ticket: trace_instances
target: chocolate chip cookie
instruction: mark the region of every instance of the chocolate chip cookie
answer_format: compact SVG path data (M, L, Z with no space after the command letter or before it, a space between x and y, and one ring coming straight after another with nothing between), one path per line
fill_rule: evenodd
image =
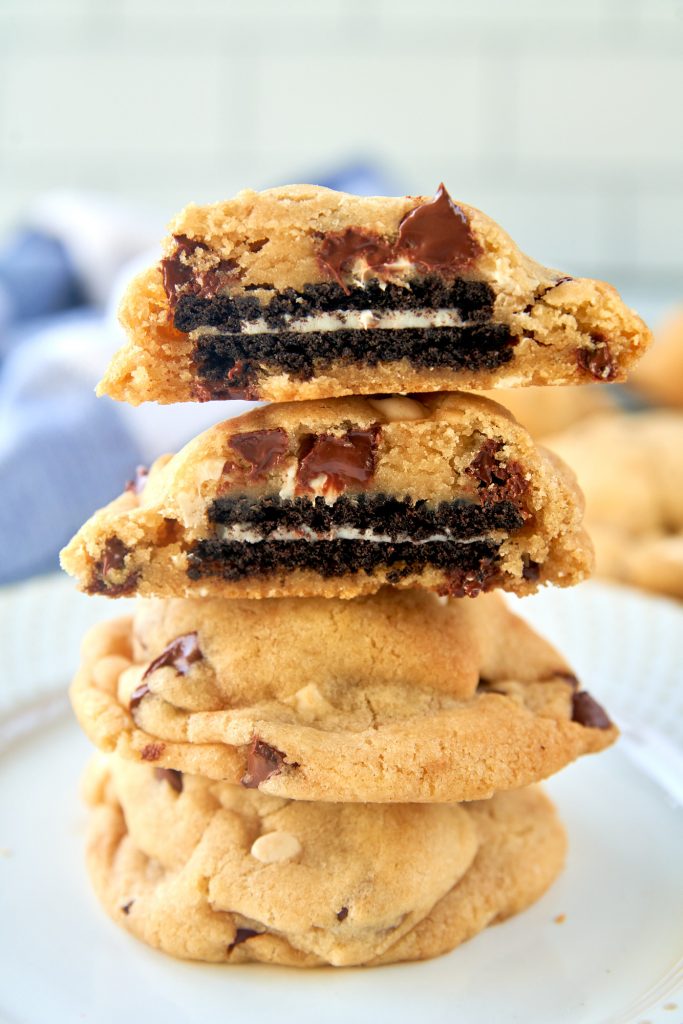
M258 597L285 596L351 596L373 592L387 582L398 587L425 587L447 595L470 596L498 587L521 594L532 592L541 584L573 585L588 575L593 560L589 541L581 525L583 499L568 469L547 454L500 406L474 395L444 394L414 397L352 398L269 406L217 425L190 442L177 456L160 459L145 480L89 519L62 554L62 564L87 592L107 595Z
M629 584L676 597L683 597L683 413L658 411L597 417L546 440L572 467L586 495L587 523L596 548L598 573Z
M119 314L130 339L110 364L98 392L135 404L149 400L169 402L245 397L281 401L376 393L443 391L453 389L620 380L651 341L647 328L609 285L551 270L526 257L496 223L475 208L454 202L442 184L434 197L357 197L306 184L256 192L246 189L230 200L205 207L189 206L174 221L159 264L132 281Z
M601 707L580 686L564 659L510 610L497 594L470 601L439 598L428 592L387 589L372 597L353 599L184 600L143 602L135 616L96 626L84 639L81 667L72 686L72 703L83 730L99 748L163 768L184 771L299 800L366 801L459 801L486 798L496 791L522 787L552 774L578 756L606 748L618 733Z
M112 919L142 940L179 958L235 963L253 960L296 966L374 964L423 959L447 952L491 923L517 913L541 895L563 867L566 837L550 803L537 788L499 795L488 801L464 805L303 803L111 758L90 768L85 789L92 811L87 853L88 867L98 896Z

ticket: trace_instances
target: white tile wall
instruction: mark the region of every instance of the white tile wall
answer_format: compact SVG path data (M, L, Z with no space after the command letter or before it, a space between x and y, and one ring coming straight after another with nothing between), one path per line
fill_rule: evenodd
M430 192L443 177L454 194L488 211L538 258L577 273L597 274L626 287L683 289L683 0L193 0L0 0L0 227L17 218L32 196L46 189L66 185L105 189L155 208L166 219L186 201L221 198L246 185L258 186L321 175L353 157L373 160L384 169L395 191Z

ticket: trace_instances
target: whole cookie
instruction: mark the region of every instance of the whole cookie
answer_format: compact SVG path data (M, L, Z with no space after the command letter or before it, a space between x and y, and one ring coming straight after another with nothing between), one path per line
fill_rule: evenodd
M182 600L141 603L134 624L127 618L95 627L84 640L82 665L71 689L74 708L84 730L99 748L160 766L229 781L294 799L360 801L459 801L487 797L497 790L521 787L553 773L580 755L610 746L618 733L603 710L583 691L563 658L492 594L472 601L440 599L428 592L385 590L371 597L347 601L327 599L271 599L258 601Z
M245 190L229 201L204 207L189 206L174 220L161 263L132 281L119 313L129 339L108 368L99 391L134 404L248 397L277 402L354 394L405 393L532 384L571 384L620 379L649 343L649 331L609 285L547 269L524 255L497 224L476 209L453 201L443 186L431 197L359 197L308 185L294 185L257 192Z
M458 597L498 588L528 594L546 582L568 587L589 574L593 554L582 524L582 497L569 470L541 448L499 405L473 395L444 394L408 397L356 398L266 406L208 429L175 456L158 461L149 476L89 520L62 553L62 563L87 592L113 597L129 594L166 597L265 597L298 596L349 597L374 592L386 583L403 588L422 587Z
M520 910L539 897L562 868L566 839L549 801L537 790L528 790L469 805L349 805L292 802L200 778L168 773L114 759L91 768L85 790L93 809L87 850L88 866L98 896L113 919L145 942L179 957L229 963L257 960L296 966L373 964L431 957L447 951L488 925Z
M659 411L598 417L546 440L575 470L585 494L587 523L596 549L597 573L648 590L683 598L683 413Z

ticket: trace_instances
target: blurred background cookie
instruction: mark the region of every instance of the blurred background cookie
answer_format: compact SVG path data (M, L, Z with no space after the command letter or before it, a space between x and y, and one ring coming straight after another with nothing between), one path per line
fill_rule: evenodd
M596 573L647 589L683 599L683 414L672 411L654 411L632 414L623 413L596 417L543 440L575 470L586 500L586 523L596 550Z

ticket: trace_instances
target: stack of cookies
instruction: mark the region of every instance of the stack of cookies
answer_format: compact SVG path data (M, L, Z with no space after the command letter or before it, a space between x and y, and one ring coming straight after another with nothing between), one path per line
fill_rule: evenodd
M130 340L115 357L99 390L133 404L247 397L274 402L210 428L175 455L161 458L83 526L61 557L87 593L140 596L134 614L97 627L86 637L72 696L79 722L102 752L87 771L86 791L92 810L87 862L97 894L113 919L143 940L176 956L233 963L254 960L301 966L375 964L436 956L536 900L562 869L566 838L551 804L535 784L583 754L603 750L618 731L555 650L512 613L496 589L526 595L542 584L574 585L591 571L591 547L582 525L582 497L565 465L538 446L501 406L466 391L527 384L568 384L621 379L648 342L648 330L607 285L550 271L526 258L494 222L439 190L434 198L361 198L304 186L243 193L223 204L187 208L175 222L160 265L132 281L121 310Z

